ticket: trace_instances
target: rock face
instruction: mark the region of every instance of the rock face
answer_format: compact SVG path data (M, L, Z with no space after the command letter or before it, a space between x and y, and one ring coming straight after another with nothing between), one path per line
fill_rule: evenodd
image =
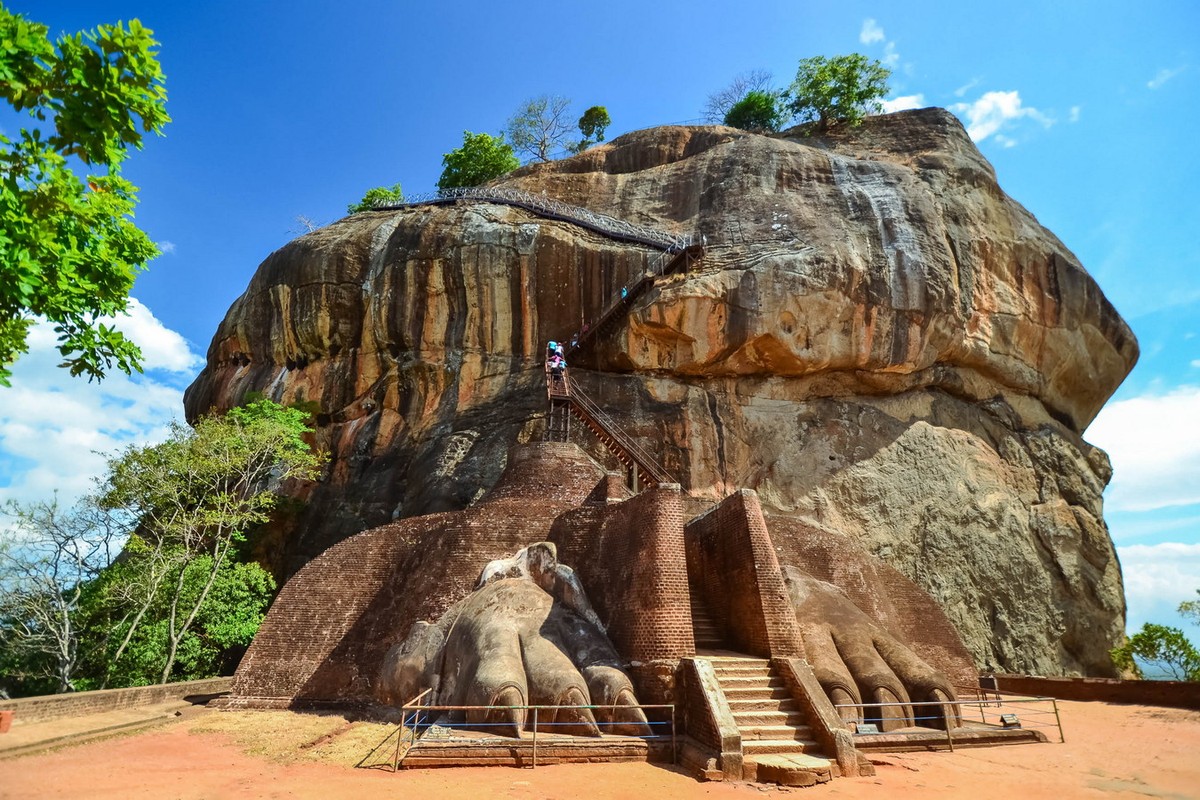
M1069 250L999 189L992 169L948 112L928 109L870 119L860 128L828 139L758 135L721 127L668 127L635 132L570 159L518 170L501 182L640 224L706 237L707 253L687 274L665 278L636 302L626 321L572 363L576 381L696 497L716 499L740 487L756 489L770 517L836 532L899 569L940 601L981 668L1054 674L1113 674L1107 654L1123 634L1124 610L1119 566L1102 517L1101 493L1111 474L1107 457L1082 439L1082 432L1137 360L1131 332ZM391 519L466 507L497 481L510 444L540 436L544 409L541 356L545 340L566 338L642 272L655 252L512 207L466 202L355 215L290 243L266 260L216 332L204 371L185 396L189 417L235 405L250 391L317 405L318 443L333 456L327 479L298 493L302 500L268 548L279 572L289 574L330 544ZM581 435L578 442L603 460L598 444Z

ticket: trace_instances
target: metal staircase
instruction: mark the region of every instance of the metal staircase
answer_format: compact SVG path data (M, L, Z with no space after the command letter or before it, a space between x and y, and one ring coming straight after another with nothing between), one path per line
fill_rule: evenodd
M565 369L558 375L547 366L546 375L549 410L545 438L550 441L567 441L570 433L570 418L572 414L587 427L600 441L630 472L635 493L648 483L670 483L674 480L657 462L653 456L621 429L619 425L572 381L569 370Z

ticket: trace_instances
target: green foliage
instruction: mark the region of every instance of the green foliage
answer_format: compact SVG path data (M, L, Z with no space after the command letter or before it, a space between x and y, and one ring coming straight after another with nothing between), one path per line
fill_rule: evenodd
M594 106L587 109L578 121L578 127L583 137L581 141L569 147L573 152L578 153L597 143L604 141L606 128L611 124L611 119L605 106Z
M753 131L777 131L785 119L779 104L779 96L773 92L755 90L750 92L730 108L723 121L725 125Z
M485 133L475 134L464 130L463 146L443 156L444 169L438 183L438 188L443 189L478 186L512 171L520 166L512 147L504 141L503 135L494 137Z
M94 654L88 674L106 675L110 684L124 686L152 684L161 681L163 665L171 649L170 606L172 599L185 606L199 605L195 621L179 640L168 680L188 680L229 673L251 641L261 623L275 591L275 580L257 564L226 560L216 568L212 584L205 595L205 586L214 570L211 556L204 555L187 562L180 560L156 594L144 622L131 631L129 615L123 613L124 591L135 570L123 569L116 563L105 577L103 589L94 593L91 624L86 627L91 636L100 638L89 651ZM116 646L128 632L133 634L120 655L114 658ZM168 590L182 577L182 588L177 598ZM93 679L96 688L104 684Z
M713 124L723 124L726 117L735 104L754 91L765 92L772 92L772 74L764 70L758 69L738 74L729 85L720 91L709 95L701 113L704 120Z
M397 183L390 187L376 187L368 190L359 202L348 205L347 210L350 214L371 210L377 205L400 203L404 201L401 184Z
M1196 625L1200 625L1200 597L1196 600L1182 602L1178 608L1178 613L1184 617L1190 623ZM1197 595L1200 596L1200 590L1197 590Z
M0 95L16 112L27 112L33 121L13 138L0 133L0 385L9 385L12 364L28 350L27 335L36 315L50 321L58 336L58 348L71 375L100 379L113 367L127 373L140 369L140 350L113 327L95 319L124 312L135 276L158 252L151 239L130 221L136 201L137 187L120 176L120 166L132 148L141 148L144 133L160 133L170 119L165 110L166 94L151 32L135 20L49 40L46 27L0 7ZM98 172L80 179L68 164L71 158Z
M832 58L816 57L801 60L795 80L789 88L787 108L803 122L815 121L820 132L837 122L853 126L860 124L865 114L880 110L880 99L889 91L887 82L892 72L878 61L856 53Z
M1200 654L1180 629L1146 622L1140 631L1129 638L1124 646L1110 651L1114 664L1121 669L1142 676L1145 665L1176 680L1200 681Z

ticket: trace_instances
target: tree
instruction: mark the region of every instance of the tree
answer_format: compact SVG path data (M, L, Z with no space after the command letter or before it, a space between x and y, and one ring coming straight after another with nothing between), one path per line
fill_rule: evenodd
M606 128L611 124L611 119L605 106L594 106L587 109L578 121L578 127L583 137L579 142L569 147L572 152L578 153L583 151L594 144L604 141Z
M785 118L779 107L779 97L775 93L755 90L750 92L733 106L723 120L724 125L754 131L777 131Z
M137 625L146 625L146 614L160 597L164 605L165 647L160 681L167 682L180 649L228 558L251 526L265 523L277 501L276 489L284 480L313 478L320 463L302 437L311 430L304 424L308 413L261 400L218 417L203 418L190 430L176 423L165 443L130 448L109 461L109 472L100 501L107 509L120 509L139 519L139 535L159 551L167 567L160 572L156 585L139 592L141 613L125 636L125 647L135 639ZM189 578L202 558L207 566L202 569L197 591L189 590ZM123 656L123 649L114 654L114 661Z
M1200 597L1196 600L1185 601L1180 604L1178 608L1178 613L1184 617L1190 624L1196 625L1200 625ZM1200 596L1200 589L1196 594Z
M54 501L22 505L10 501L4 509L14 523L0 535L0 646L11 663L9 676L22 682L24 693L48 691L64 692L74 690L81 658L79 612L86 587L111 561L119 544L119 529L113 525L113 519L88 500L66 512Z
M526 101L508 121L506 131L508 139L515 151L544 162L551 161L551 154L558 151L571 149L570 133L571 129L568 119L570 100L559 96L543 95Z
M728 86L720 91L709 95L705 105L701 112L703 118L707 123L722 124L733 107L751 92L771 92L772 74L764 70L756 69L736 76Z
M0 385L9 385L10 367L27 349L28 330L38 316L53 324L64 366L73 374L99 380L114 367L126 373L140 369L141 351L112 326L98 319L125 311L135 276L158 251L148 236L131 222L138 189L120 175L120 166L132 149L141 149L144 133L160 133L167 122L164 81L151 32L136 20L60 37L52 44L46 27L0 7L0 95L16 112L27 112L34 121L13 138L0 134ZM96 173L79 178L69 165L71 158Z
M882 108L880 100L888 91L887 81L892 72L876 60L870 60L859 53L830 58L816 57L801 60L795 80L788 89L788 109L803 122L815 121L817 131L824 131L834 124L842 123L852 126L858 125L866 113L878 111Z
M1200 681L1200 654L1180 629L1146 622L1140 631L1129 638L1125 645L1110 652L1119 669L1127 670L1141 677L1143 673L1142 664L1154 668L1155 672L1168 675L1176 680Z
M464 130L463 146L443 155L444 169L438 183L438 189L443 189L478 186L512 171L520 166L512 147L504 141L503 135L494 137L485 133L474 134Z
M371 210L380 204L401 204L404 200L401 184L397 183L390 188L381 186L369 189L358 203L348 204L347 211L351 214Z

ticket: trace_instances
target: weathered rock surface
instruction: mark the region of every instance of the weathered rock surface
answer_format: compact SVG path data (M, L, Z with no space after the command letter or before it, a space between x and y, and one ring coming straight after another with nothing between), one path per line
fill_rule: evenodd
M862 128L831 139L769 137L723 128L670 127L635 132L568 160L518 170L503 182L623 219L707 237L708 254L692 273L664 280L636 304L626 324L575 363L577 379L695 495L719 497L738 487L755 488L770 511L838 531L907 574L941 602L982 667L1043 673L1111 674L1107 653L1122 634L1124 610L1119 567L1102 518L1101 493L1110 475L1106 456L1083 441L1082 432L1137 359L1134 337L1069 250L999 189L993 171L948 112L930 109L871 119ZM542 344L576 330L643 269L653 252L507 206L467 203L356 215L294 241L266 259L213 338L206 368L186 394L188 416L236 405L248 391L319 405L318 442L333 455L328 479L309 490L273 553L279 570L290 573L329 544L389 519L465 507L497 480L510 444L540 434Z

